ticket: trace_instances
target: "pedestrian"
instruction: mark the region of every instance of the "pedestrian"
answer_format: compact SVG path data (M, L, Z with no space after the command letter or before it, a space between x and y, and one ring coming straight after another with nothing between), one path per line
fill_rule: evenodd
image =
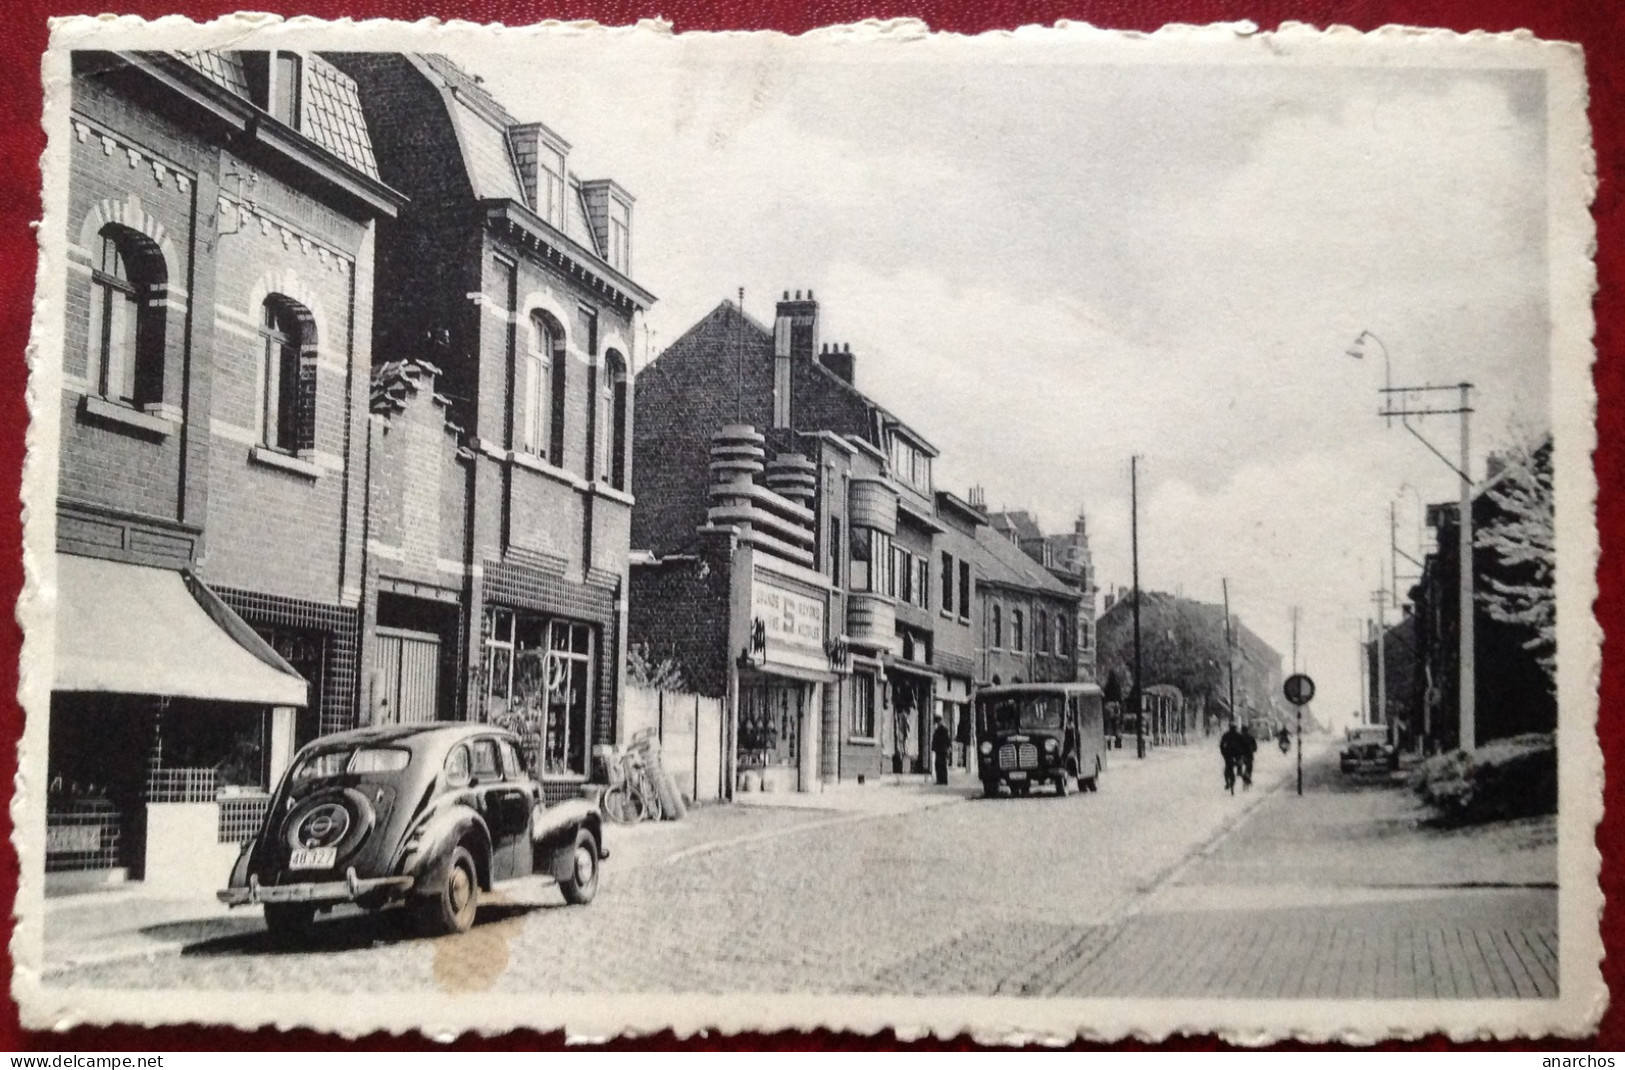
M935 718L931 744L934 756L936 780L937 785L946 785L948 781L948 759L951 746L951 735L940 713Z
M1220 749L1224 764L1224 777L1227 790L1232 790L1243 746L1241 734L1237 730L1233 718L1220 739Z
M1257 748L1257 741L1252 733L1250 725L1243 725L1241 732L1241 738L1239 756L1240 773L1244 786L1250 788L1253 772L1254 758Z

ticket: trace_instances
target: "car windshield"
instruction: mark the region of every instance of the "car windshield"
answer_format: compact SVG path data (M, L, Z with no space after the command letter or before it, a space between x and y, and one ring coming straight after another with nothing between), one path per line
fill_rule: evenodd
M299 765L293 775L293 782L296 786L313 780L342 775L363 775L395 772L406 768L410 761L410 751L403 748L377 748L361 747L321 751L307 756Z
M999 697L989 700L985 706L987 721L994 731L1006 731L1020 729L1059 729L1063 724L1064 696L1037 694Z

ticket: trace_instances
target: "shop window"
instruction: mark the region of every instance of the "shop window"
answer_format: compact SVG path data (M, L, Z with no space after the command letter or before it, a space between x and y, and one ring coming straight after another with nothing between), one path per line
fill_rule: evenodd
M854 701L851 730L852 735L861 738L874 739L876 727L875 706L875 678L869 674L858 673L853 676L853 687Z
M485 720L520 736L525 765L543 775L586 775L591 721L596 685L594 661L596 634L592 625L492 607L485 613L486 693Z
M260 332L261 344L257 373L259 395L256 431L260 444L287 453L314 448L314 418L316 387L316 338L313 319L307 309L282 295L272 295L263 302Z
M92 294L90 310L88 376L91 391L108 400L134 406L157 400L161 386L165 310L158 300L166 282L163 256L154 242L132 230L111 223L102 229L91 275Z

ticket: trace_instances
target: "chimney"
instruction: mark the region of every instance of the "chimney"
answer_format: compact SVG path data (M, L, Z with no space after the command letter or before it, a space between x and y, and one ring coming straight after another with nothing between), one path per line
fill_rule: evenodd
M818 306L810 289L803 300L802 291L796 290L793 299L789 291L785 291L783 299L777 305L774 334L776 356L794 359L813 359L817 349L817 328Z
M849 344L830 344L822 347L819 354L819 362L827 369L849 385L854 385L854 361Z
M623 273L630 274L630 217L635 198L617 183L609 179L582 181L580 188L589 226L593 233L601 256L613 268Z

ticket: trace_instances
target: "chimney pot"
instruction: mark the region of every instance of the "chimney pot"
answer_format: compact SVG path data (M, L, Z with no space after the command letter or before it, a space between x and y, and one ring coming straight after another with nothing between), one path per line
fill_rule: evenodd
M783 295L782 299L786 301L790 300L790 294L789 290L783 291Z

